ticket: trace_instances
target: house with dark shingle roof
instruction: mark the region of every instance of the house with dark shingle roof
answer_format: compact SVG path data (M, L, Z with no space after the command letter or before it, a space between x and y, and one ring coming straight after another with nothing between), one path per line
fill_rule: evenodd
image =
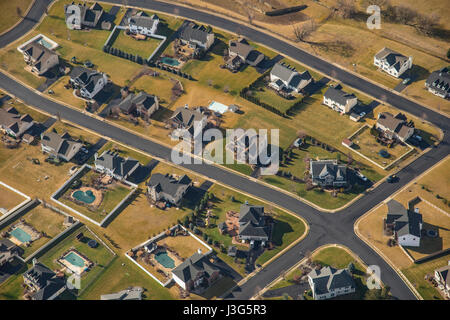
M406 71L412 67L412 57L407 57L395 51L385 47L377 53L374 57L374 65L378 67L385 72L395 77L399 77Z
M95 70L91 70L86 68L77 66L73 68L69 75L70 75L69 81L72 86L80 91L80 96L86 99L93 99L104 87L107 83L108 79L105 73L99 72Z
M15 257L21 254L23 250L11 241L8 239L4 238L0 238L0 267L1 267L14 260Z
M0 108L0 129L5 133L15 138L19 138L34 125L34 121L32 117L27 114L22 115L13 107L6 109Z
M343 187L347 185L347 167L344 165L339 165L337 160L311 160L309 169L313 185L324 187Z
M324 104L334 110L343 113L349 113L352 108L356 106L358 101L356 96L352 92L351 94L344 91L339 87L332 87L332 86L328 88L323 97L323 104Z
M450 99L450 70L447 68L442 68L442 69L432 72L425 82L425 85L428 89L428 91L442 98L446 99Z
M285 64L280 62L273 66L270 72L270 81L269 85L273 88L278 91L283 91L283 90L288 92L293 91L297 93L301 93L299 92L314 80L308 71L304 71L301 75L296 69Z
M264 211L264 207L260 206L255 206L245 203L240 207L239 218L239 225L238 238L243 242L250 242L251 245L256 241L261 241L262 245L269 240L270 236L270 227L266 223L265 215Z
M67 132L61 135L53 131L49 132L43 132L41 135L41 150L57 158L68 162L72 160L74 156L78 153L83 146L81 142L74 140Z
M100 4L96 2L89 7L86 6L86 3L80 4L75 4L73 1L72 3L64 6L65 17L67 25L71 25L73 28L78 30L84 28L98 28L99 26L103 29L109 30L111 26L107 23L103 23L107 15L107 14L103 9Z
M130 32L136 34L140 34L148 36L152 36L156 33L158 25L160 21L159 17L155 14L148 16L144 11L140 11L128 19L129 28Z
M127 180L140 166L140 162L132 158L124 158L120 156L116 153L110 150L105 150L99 157L97 153L94 155L95 159L94 162L95 170L99 172L104 173L118 180Z
M178 38L183 45L189 45L191 48L205 52L208 51L213 44L215 39L214 37L214 33L203 25L199 25L193 22L189 22L181 31L178 35Z
M164 175L159 173L154 173L151 177L147 184L148 193L153 200L154 201L161 201L161 200L169 202L177 206L180 204L183 197L187 192L193 181L186 175L184 175L177 179L168 174Z
M194 254L172 270L172 278L179 286L188 291L203 291L208 288L211 284L219 278L220 274L219 269L210 262L207 257L200 252L193 253Z
M136 94L132 93L128 93L128 95L123 99L121 101L117 106L123 114L130 114L135 113L143 118L147 117L150 118L153 113L159 109L159 101L157 96L151 95L143 91Z
M390 139L397 139L404 142L410 138L414 133L414 126L407 124L403 117L400 113L395 116L388 112L382 112L378 114L378 118L376 124L376 129L384 134L383 135Z
M59 65L59 56L53 51L47 48L41 44L34 41L29 43L22 48L22 52L25 62L31 67L31 71L35 73L40 76L44 75L48 71L54 67Z
M225 63L233 69L240 69L236 66L240 66L244 64L247 64L254 67L258 66L265 58L264 54L254 49L254 47L248 44L248 42L243 38L239 38L241 39L230 40L229 43L228 53L229 57Z
M398 244L402 246L419 247L420 243L422 226L422 215L417 212L412 210L408 210L401 204L395 200L391 200L387 203L388 211L385 221L386 226L394 232L394 236L398 242Z
M23 275L24 283L32 293L30 297L34 300L53 300L63 293L66 289L66 282L63 275L60 277L51 270L44 265L40 263L33 259L33 267L27 271Z
M348 270L344 269L337 269L327 266L328 267L323 267L319 270L313 269L308 275L308 281L310 286L315 300L320 300L327 299L355 292L356 288L355 283L351 275Z
M188 132L193 136L196 130L198 134L201 134L207 123L207 117L203 113L198 110L189 109L187 105L183 106L185 107L180 107L175 110L169 120L169 121L173 128L186 130Z
M438 284L438 288L448 297L446 298L450 298L450 261L449 261L447 266L442 267L435 270L434 274L434 278Z

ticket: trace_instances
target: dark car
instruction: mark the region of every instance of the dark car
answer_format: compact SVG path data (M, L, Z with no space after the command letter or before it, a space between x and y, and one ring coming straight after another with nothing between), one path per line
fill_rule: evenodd
M398 179L398 177L394 174L395 175L391 175L387 178L387 182L389 183L393 183L397 181Z

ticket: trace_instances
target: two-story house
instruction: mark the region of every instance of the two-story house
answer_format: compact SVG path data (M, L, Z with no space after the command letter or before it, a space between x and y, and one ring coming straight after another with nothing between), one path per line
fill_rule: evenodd
M95 170L99 172L104 173L116 179L121 181L126 180L140 167L140 163L136 160L131 158L124 158L120 156L116 153L110 150L105 150L99 157L97 152L94 156L95 159L94 162Z
M266 218L264 212L264 207L251 205L246 202L240 207L239 218L239 224L238 237L243 243L248 242L253 246L256 241L260 242L263 247L267 241L268 243L270 236L270 227L266 223Z
M0 268L8 263L12 262L14 259L16 257L23 253L23 249L22 249L8 239L4 238L0 238Z
M34 125L35 122L31 116L27 114L22 115L13 107L6 109L0 108L0 128L4 133L9 135L15 138L19 138Z
M54 300L66 290L66 282L63 274L60 276L42 264L33 259L33 264L32 268L25 272L23 276L24 283L32 293L31 296L32 300Z
M323 97L323 104L324 104L332 109L341 113L349 113L352 108L356 106L358 102L357 97L353 93L351 94L344 91L338 86L336 87L329 87L325 93Z
M147 36L151 36L156 34L157 28L160 21L158 16L154 13L152 16L148 16L145 12L139 11L138 13L132 16L128 19L129 29L131 33L137 34L141 34Z
M319 270L313 269L308 275L308 282L312 291L313 297L316 300L322 300L331 298L355 292L356 288L353 278L347 269L337 269L327 266L328 267L323 267Z
M448 261L448 265L440 268L436 269L434 273L434 278L437 283L438 283L438 288L448 297L446 298L450 298L450 261Z
M403 115L399 114L395 116L388 112L382 112L378 114L378 118L376 124L376 129L381 132L386 137L390 139L397 139L403 142L407 140L413 135L415 130L413 125L406 122Z
M427 87L428 91L442 98L446 99L450 99L450 70L447 68L443 68L432 72L425 82L425 86Z
M395 51L385 47L377 53L374 57L374 65L381 69L383 71L397 78L401 76L404 72L412 68L412 57L407 57Z
M344 165L339 165L337 160L311 160L309 170L313 185L324 187L343 187L347 185L347 167Z
M68 162L71 161L84 145L79 141L75 141L67 132L61 135L53 131L50 132L43 132L41 135L41 148L42 152L47 153L57 158Z
M195 49L197 56L201 52L205 52L209 50L213 44L215 39L214 37L214 33L206 27L202 25L199 25L193 22L189 22L181 31L178 36L178 38L183 45L188 45L190 48Z
M400 203L394 200L390 200L387 204L388 211L385 222L387 228L391 229L399 245L413 247L419 247L421 238L422 222L422 215L416 211L408 210Z
M153 113L159 109L159 101L157 96L151 95L142 91L137 94L129 93L117 106L123 114L130 114L135 113L143 118L147 117L150 118Z
M270 72L270 81L269 86L278 91L282 91L300 93L303 88L304 88L314 80L308 71L304 71L301 75L296 69L290 66L283 63L278 63L273 66Z
M226 63L230 69L238 70L241 65L247 64L254 67L258 66L265 58L265 55L258 51L252 46L243 38L239 38L238 40L229 40L228 57Z
M187 192L192 183L191 179L186 175L184 175L178 179L175 178L168 174L164 175L159 173L154 173L151 177L147 184L148 195L149 194L153 201L166 201L176 206L180 204L184 196Z
M48 71L53 68L59 65L59 56L53 51L47 48L41 44L33 41L24 46L22 49L23 58L27 65L31 66L31 71L35 73L40 76L44 75Z
M187 105L183 106L185 107L180 107L175 110L168 122L175 128L184 132L185 131L190 134L193 140L198 135L202 134L204 129L207 124L207 118L201 111L189 109Z
M96 2L89 7L86 6L86 3L80 4L76 4L73 2L70 4L64 5L64 9L66 22L67 25L71 25L73 29L78 30L84 28L88 29L101 27L103 29L109 30L111 26L105 21L107 14L103 9L100 4Z
M69 81L75 89L79 90L80 96L86 99L92 99L104 88L108 81L106 74L95 70L91 70L83 67L74 67L70 73L70 77Z

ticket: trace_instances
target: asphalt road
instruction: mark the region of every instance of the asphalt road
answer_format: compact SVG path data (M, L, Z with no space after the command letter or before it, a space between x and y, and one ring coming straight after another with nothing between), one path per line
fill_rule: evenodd
M428 168L442 159L449 153L448 137L446 136L441 144L407 166L398 173L400 181L394 184L384 183L347 208L335 214L323 213L292 197L263 185L218 167L204 164L198 165L183 165L188 169L235 188L277 204L305 218L310 226L310 231L307 237L269 265L239 288L233 291L229 298L248 299L260 289L278 277L282 271L288 269L301 259L301 254L313 250L322 244L337 243L345 245L362 258L368 264L381 266L381 280L391 287L392 295L399 299L416 299L408 287L388 264L353 233L353 225L357 218L381 202ZM439 114L351 74L280 40L242 25L195 10L153 1L137 1L129 0L127 4L165 12L176 12L178 16L194 19L232 31L239 30L240 34L271 47L340 80L377 98L382 99L398 108L427 119L447 132L449 124L448 119ZM171 150L163 146L54 102L21 85L0 71L0 87L28 104L52 114L58 113L63 118L106 136L169 161ZM23 35L33 24L22 25L22 23L0 38L0 45L4 46ZM45 0L36 0L36 11L32 10L34 17L34 21L38 21L39 9L42 16L44 11L42 4ZM121 1L106 1L120 5Z

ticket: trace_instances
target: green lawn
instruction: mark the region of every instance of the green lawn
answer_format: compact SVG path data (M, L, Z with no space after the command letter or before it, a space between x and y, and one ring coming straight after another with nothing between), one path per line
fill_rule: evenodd
M125 52L140 56L146 60L151 55L161 42L161 39L151 38L149 37L145 40L137 40L128 35L126 35L124 30L116 29L115 34L115 39L113 35L110 46L117 48Z

